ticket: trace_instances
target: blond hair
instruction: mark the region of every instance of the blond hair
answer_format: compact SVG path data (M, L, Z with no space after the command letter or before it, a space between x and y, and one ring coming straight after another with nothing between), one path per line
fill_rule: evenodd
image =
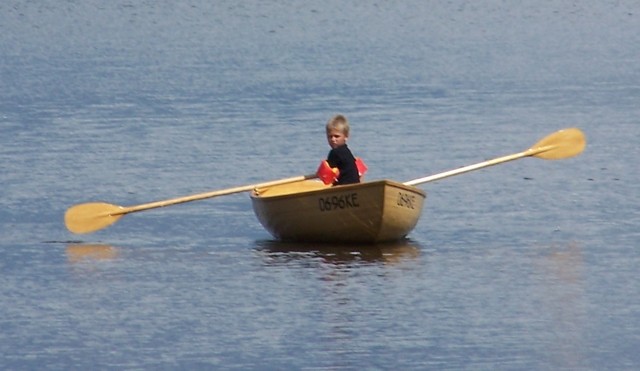
M326 125L326 129L327 133L333 130L337 130L343 133L347 138L349 135L349 129L350 131L349 123L346 117L340 114L334 116L328 121Z

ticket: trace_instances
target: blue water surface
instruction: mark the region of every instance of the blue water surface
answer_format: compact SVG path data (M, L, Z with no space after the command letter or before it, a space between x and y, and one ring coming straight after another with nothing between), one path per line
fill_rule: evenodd
M639 207L640 65L640 5L637 1L403 2L283 1L16 1L0 3L0 185L0 369L245 369L634 370L640 367ZM65 228L63 216L69 206L91 200L130 205L311 173L328 152L323 123L335 113L345 113L353 125L349 145L369 166L368 179L410 180L524 150L544 136L562 128L581 127L589 140L584 154L561 162L528 158L420 186L429 193L421 220L405 241L384 246L338 246L291 244L274 241L255 219L247 193L135 213L96 233L76 236Z

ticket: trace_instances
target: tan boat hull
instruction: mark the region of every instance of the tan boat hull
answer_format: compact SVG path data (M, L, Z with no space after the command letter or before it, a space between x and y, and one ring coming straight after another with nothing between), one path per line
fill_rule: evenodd
M337 187L328 187L317 181L306 181L254 190L251 195L252 204L256 215L261 224L276 238L285 241L367 243L374 243L398 240L406 236L415 226L419 220L427 193L417 188L388 180L377 181Z

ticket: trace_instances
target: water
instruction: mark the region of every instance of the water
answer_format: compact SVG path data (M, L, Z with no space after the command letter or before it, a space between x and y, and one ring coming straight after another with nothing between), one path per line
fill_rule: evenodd
M114 1L12 1L1 3L0 176L0 366L4 369L624 369L639 368L640 322L638 175L637 168L640 107L640 6L634 1L534 2L507 4L498 1L433 3L416 1L364 3L279 1L261 4L196 0L179 4ZM272 240L255 219L246 193L128 215L104 231L76 236L64 229L63 214L72 204L98 200L129 205L310 173L329 150L323 135L323 123L338 111L350 117L353 129L350 147L370 165L367 178L406 181L523 150L554 130L577 125L588 135L588 148L580 157L559 161L526 159L424 185L429 197L421 220L407 241L389 246L316 246L283 244Z

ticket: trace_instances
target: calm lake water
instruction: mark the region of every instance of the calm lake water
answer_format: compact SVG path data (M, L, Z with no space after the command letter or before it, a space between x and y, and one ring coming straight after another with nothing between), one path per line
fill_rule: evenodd
M640 7L638 1L402 2L283 1L253 2L192 0L183 2L10 0L0 3L0 184L0 369L294 369L369 370L374 369L634 370L640 368L640 200L638 167L640 127ZM529 158L423 185L429 196L420 222L405 242L381 246L341 246L286 244L274 241L256 220L246 193L131 214L109 228L84 236L67 232L62 218L67 207L90 200L130 205L311 173L328 152L323 125L335 112L347 115L352 123L351 149L369 164L367 179L410 180L524 150L546 135L566 127L581 127L589 141L582 156L558 162Z

